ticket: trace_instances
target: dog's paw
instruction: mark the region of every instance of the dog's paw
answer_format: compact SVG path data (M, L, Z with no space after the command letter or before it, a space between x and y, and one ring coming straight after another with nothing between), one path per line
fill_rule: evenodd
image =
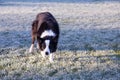
M41 53L41 54L44 59L45 59L45 54L42 50Z
M50 54L49 56L49 60L52 64L54 62L53 59L53 54Z
M52 60L48 60L51 62L49 63L54 63L54 61Z

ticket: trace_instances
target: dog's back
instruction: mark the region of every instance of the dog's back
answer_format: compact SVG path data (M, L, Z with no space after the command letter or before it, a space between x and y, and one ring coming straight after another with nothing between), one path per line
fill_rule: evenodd
M40 13L36 16L36 20L33 21L32 28L32 32L37 33L37 35L41 35L44 30L49 30L49 29L53 30L54 33L57 34L56 37L59 37L59 26L56 20L51 14L52 13L46 12L42 12L44 13Z

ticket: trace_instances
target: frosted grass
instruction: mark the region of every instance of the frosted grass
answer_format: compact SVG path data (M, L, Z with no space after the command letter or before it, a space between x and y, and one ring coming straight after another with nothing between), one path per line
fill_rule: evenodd
M0 79L3 80L15 79L20 80L44 80L54 80L90 80L118 80L120 77L120 67L119 69L120 63L119 51L120 49L120 13L120 3L114 2L110 2L88 3L58 3L54 2L52 3L46 2L47 3L43 2L44 3L23 3L17 3L17 5L8 5L14 3L4 3L0 7ZM61 32L60 34L60 38L58 47L58 51L55 54L54 63L52 64L49 63L49 60L45 59L45 61L41 56L39 51L35 50L34 54L29 54L28 51L29 48L31 43L31 37L30 33L31 29L31 24L32 22L35 18L37 13L41 12L45 12L43 11L48 11L52 13L55 17L59 23Z

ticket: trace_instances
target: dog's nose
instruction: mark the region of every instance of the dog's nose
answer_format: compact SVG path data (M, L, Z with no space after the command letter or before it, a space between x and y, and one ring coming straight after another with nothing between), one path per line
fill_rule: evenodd
M47 55L49 55L49 53L47 52L44 53Z

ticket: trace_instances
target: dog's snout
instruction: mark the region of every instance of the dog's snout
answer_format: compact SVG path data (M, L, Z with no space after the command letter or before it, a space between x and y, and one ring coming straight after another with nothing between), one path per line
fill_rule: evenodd
M49 55L49 53L47 52L44 53L47 55Z

